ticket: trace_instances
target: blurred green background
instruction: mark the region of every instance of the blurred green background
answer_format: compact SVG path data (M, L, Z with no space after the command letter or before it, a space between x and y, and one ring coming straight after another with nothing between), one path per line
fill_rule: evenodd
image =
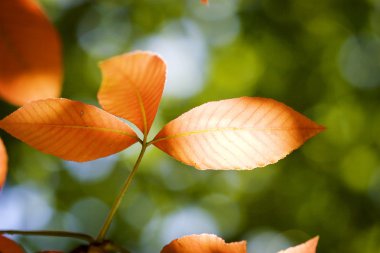
M147 253L159 252L161 248L172 240L185 234L202 233L214 233L230 241L248 240L248 253L274 253L291 245L302 242L316 235L320 236L319 253L380 253L380 0L322 0L316 1L294 0L210 0L210 6L203 6L196 0L42 0L41 4L61 34L65 69L63 96L97 105L96 96L101 80L97 62L114 55L138 49L157 51L168 63L168 78L161 105L152 132L152 136L167 122L193 107L207 101L243 96L269 97L285 103L317 122L327 127L327 131L310 140L298 150L276 164L250 171L199 171L175 161L157 149L150 148L109 232L109 238L134 252ZM138 144L114 156L83 164L63 161L37 151L1 131L10 157L7 185L0 195L0 229L37 229L70 230L96 235L112 202L134 163L139 148ZM17 237L30 251L53 249L68 250L80 242L74 240L30 237ZM0 117L17 109L1 101Z

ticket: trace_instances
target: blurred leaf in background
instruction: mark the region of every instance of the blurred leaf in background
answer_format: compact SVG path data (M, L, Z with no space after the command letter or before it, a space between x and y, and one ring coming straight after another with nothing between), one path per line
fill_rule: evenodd
M34 100L51 97L59 97L61 90L62 78L61 47L59 37L55 29L43 12L37 2L26 0L18 0L14 1L2 1L0 4L1 13L0 14L1 31L0 44L0 97L9 103L20 106L27 102Z
M317 234L321 237L318 248L319 252L376 253L380 247L380 112L380 2L376 0L275 1L271 0L212 0L205 6L194 0L179 1L159 0L114 0L110 1L42 0L42 4L57 28L62 38L65 73L63 91L65 97L95 104L101 77L97 62L111 56L136 49L156 51L167 61L168 78L159 112L151 131L152 137L167 122L193 107L208 101L243 96L256 96L269 97L283 102L317 122L327 127L326 131L277 164L247 172L199 171L175 161L159 150L150 148L111 228L109 237L134 252L157 252L175 238L194 233L214 233L229 241L247 240L249 253L272 253L304 241ZM65 162L37 151L1 132L9 154L9 171L8 180L0 198L1 229L65 229L96 234L112 202L135 160L137 151L135 146L114 156L87 163ZM50 248L68 250L78 242L66 239L33 238L18 238L29 251ZM16 108L1 102L0 113L3 117Z

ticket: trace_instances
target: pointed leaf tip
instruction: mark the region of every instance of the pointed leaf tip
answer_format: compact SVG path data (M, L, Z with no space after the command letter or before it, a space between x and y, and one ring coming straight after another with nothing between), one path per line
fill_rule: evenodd
M268 165L276 162L300 146L307 140L325 129L287 106L272 99L262 98L243 97L206 103L187 112L170 122L160 131L152 142L156 146L176 159L184 163L199 169L251 169Z
M5 182L7 173L7 163L8 159L5 147L3 142L0 138L0 189L2 188Z
M162 95L166 78L166 66L163 60L154 53L138 51L113 57L100 63L100 67L102 71L103 79L98 95L99 102L106 111L123 118L135 124L143 133L146 137L150 129L158 109Z
M222 239L215 235L209 234L202 234L200 235L191 235L182 237L173 241L162 249L161 253L216 253L214 252L223 253L246 253L246 242L244 241L231 243L227 243Z
M76 161L80 162L92 160L113 154L126 148L138 141L137 137L130 127L116 117L94 106L66 99L49 99L30 102L0 121L0 127L12 135L33 147L43 152L54 155L63 159Z
M62 68L61 65L61 51L60 40L57 32L35 0L13 0L11 1L0 1L0 30L1 34L0 39L0 96L5 100L15 105L22 105L29 101L51 97L58 97L61 91Z
M319 239L319 237L317 236L313 238L302 244L287 249L279 252L277 253L316 253L317 246Z
M15 242L13 240L9 239L6 237L0 234L0 252L3 253L25 253L21 246L20 246Z

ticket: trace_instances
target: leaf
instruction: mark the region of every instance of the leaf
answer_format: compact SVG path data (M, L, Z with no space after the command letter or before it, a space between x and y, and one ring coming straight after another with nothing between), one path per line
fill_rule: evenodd
M17 105L22 105L27 102L38 99L52 97L58 97L61 90L61 81L62 77L60 43L58 34L41 9L34 0L16 0L6 1L2 0L0 4L0 97L12 104Z
M200 0L201 3L205 5L208 5L209 4L208 0Z
M98 94L98 100L102 107L107 111L113 114L128 120L133 123L143 132L144 136L147 136L156 114L162 95L166 78L166 66L162 59L153 53L138 51L110 58L100 64L103 76L103 81Z
M82 162L92 160L118 152L126 148L135 143L138 139L135 134L129 126L114 116L96 107L79 102L66 99L48 99L30 102L0 121L0 127L17 138L43 152L57 156L64 159Z
M5 182L7 173L7 164L8 158L4 144L2 140L0 138L0 189L2 188Z
M319 238L318 236L317 236L313 238L304 243L294 247L289 248L285 250L278 252L279 253L315 253L316 251L317 246Z
M193 109L167 124L157 135L151 143L181 162L195 167L199 169L251 169L268 165L276 162L304 143L308 139L325 129L284 104L268 98L259 98L243 97L207 103Z
M25 253L25 251L15 242L0 234L0 252L3 253Z
M199 235L191 235L182 237L173 241L162 249L161 253L246 253L246 242L244 241L231 243L227 243L222 239L214 235L208 234L203 234Z

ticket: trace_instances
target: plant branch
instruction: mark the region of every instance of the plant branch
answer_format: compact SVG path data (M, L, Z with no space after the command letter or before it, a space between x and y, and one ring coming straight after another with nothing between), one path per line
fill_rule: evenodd
M30 231L10 230L0 230L0 234L21 235L42 236L64 237L74 238L87 241L90 243L94 242L94 238L88 234L72 232L62 231L54 231L44 230Z
M121 190L115 200L112 206L102 227L96 239L96 242L102 242L107 232L116 213L120 205L122 200L130 185L134 176L136 173L138 169L145 152L145 151L148 146L146 138L146 136L144 136L144 138L142 142L142 147L139 155L131 172L125 182Z

